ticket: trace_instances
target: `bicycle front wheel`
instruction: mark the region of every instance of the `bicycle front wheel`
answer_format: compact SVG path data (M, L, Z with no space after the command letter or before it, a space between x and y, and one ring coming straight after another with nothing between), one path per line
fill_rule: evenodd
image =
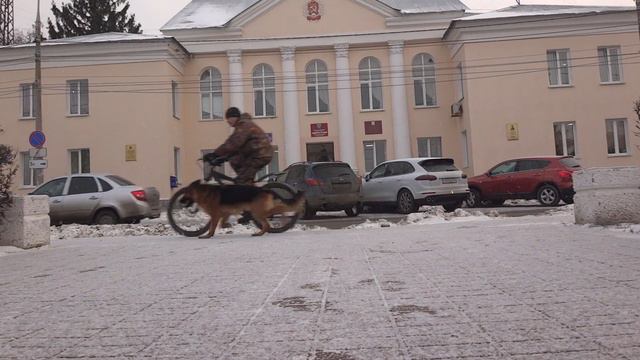
M295 212L286 212L288 213L276 214L267 219L270 225L269 233L282 233L294 227L299 217L299 213ZM281 183L274 182L268 183L262 186L263 189L267 189L273 191L281 197L287 199L293 199L296 193L290 186ZM262 226L259 223L253 219L254 224L259 228Z
M203 211L192 201L185 198L186 187L176 192L171 198L168 205L167 216L169 223L176 233L189 237L196 237L201 235L209 230L210 217Z

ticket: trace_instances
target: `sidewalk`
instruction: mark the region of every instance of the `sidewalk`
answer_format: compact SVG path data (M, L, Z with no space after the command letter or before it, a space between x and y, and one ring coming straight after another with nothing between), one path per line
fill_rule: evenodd
M60 240L46 249L21 252L0 257L0 359L65 358L300 359L484 359L639 359L640 351L640 234L570 225L571 216L556 216L460 221L429 225L412 225L364 230L302 231L254 238L243 235L226 235L207 240L172 237L139 237Z

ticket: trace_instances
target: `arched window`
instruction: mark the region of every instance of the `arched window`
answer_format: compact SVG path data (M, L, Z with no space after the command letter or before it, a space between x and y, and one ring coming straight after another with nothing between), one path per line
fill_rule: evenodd
M414 86L415 102L415 106L437 106L436 88L435 65L434 59L431 55L424 53L415 56L412 63L412 74Z
M276 105L275 92L275 76L272 68L266 64L259 64L254 68L253 73L254 106L254 113L256 117L275 116Z
M201 106L201 116L202 120L209 120L222 119L223 115L222 79L220 71L215 68L209 68L203 72L200 78Z
M329 111L328 73L326 64L320 60L313 60L307 64L305 72L306 72L308 111L310 113L325 113Z
M360 61L359 68L359 73L361 92L361 106L362 110L377 110L383 108L382 77L379 60L374 57L366 57Z

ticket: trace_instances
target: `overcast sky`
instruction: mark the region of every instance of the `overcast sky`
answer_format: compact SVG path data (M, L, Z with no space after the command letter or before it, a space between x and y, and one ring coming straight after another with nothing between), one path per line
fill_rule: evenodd
M142 24L143 32L148 34L159 33L159 28L163 25L174 15L190 2L190 0L129 0L131 7L130 12L136 13L136 20ZM16 29L29 29L34 22L36 14L37 0L15 0L15 25ZM536 4L540 3L568 5L635 6L634 0L522 0L521 4ZM514 0L462 0L470 8L484 11L513 5L517 2ZM49 11L51 2L48 0L41 0L41 15L46 25L46 18L52 16ZM60 0L54 0L59 5L62 1Z

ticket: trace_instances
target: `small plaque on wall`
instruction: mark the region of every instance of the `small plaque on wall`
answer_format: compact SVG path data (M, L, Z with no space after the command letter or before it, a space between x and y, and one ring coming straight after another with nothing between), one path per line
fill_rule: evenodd
M324 137L328 136L328 123L315 123L310 125L311 133L311 137Z
M519 140L519 135L518 124L516 123L510 123L506 125L507 136L507 140L512 141Z
M125 160L128 161L137 161L136 145L132 144L128 145L125 145Z
M383 134L382 121L378 120L379 121L365 121L364 123L365 133L366 135Z

